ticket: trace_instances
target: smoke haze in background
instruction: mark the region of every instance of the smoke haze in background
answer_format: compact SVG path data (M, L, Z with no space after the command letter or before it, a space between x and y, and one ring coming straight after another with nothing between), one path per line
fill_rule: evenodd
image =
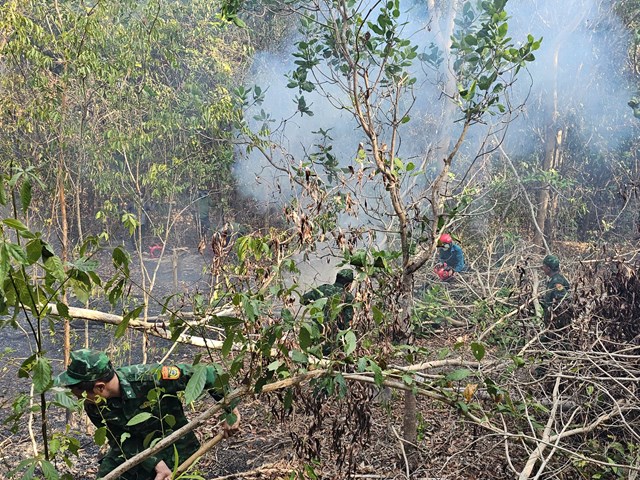
M624 27L602 1L592 0L565 0L561 2L549 0L510 0L507 5L509 16L509 34L514 38L522 38L529 32L536 38L544 38L541 47L535 54L536 60L527 67L532 77L531 89L524 114L516 119L510 129L510 135L507 139L507 148L512 144L522 154L540 147L535 143L522 143L513 138L519 131L530 129L531 125L546 126L550 121L554 92L557 92L557 106L560 120L571 115L581 117L586 136L594 135L604 139L606 148L616 148L620 142L627 140L633 135L633 111L627 104L634 90L623 76L627 48L630 40ZM518 96L525 97L529 82L520 80L515 87ZM554 68L556 53L558 69Z
M518 44L530 33L537 39L543 36L543 42L527 72L522 71L517 82L511 104L518 105L527 100L522 114L516 115L505 140L505 147L509 153L525 154L540 148L541 138L531 134L531 126L543 127L549 123L554 92L557 92L557 107L560 115L577 114L583 117L583 128L607 140L611 149L632 135L633 115L627 103L631 96L631 89L619 72L623 71L627 42L625 30L608 11L599 10L597 0L510 0L507 5L509 35ZM296 165L302 162L305 150L309 153L319 138L311 133L324 128L333 139L334 151L343 167L354 161L358 144L364 137L350 114L336 109L318 93L304 94L315 116L296 114L295 98L300 92L286 87L286 74L294 70L294 59L291 55L296 40L292 39L288 50L279 55L269 54L256 54L250 83L267 89L265 103L250 115L262 109L276 119L276 125L286 118L286 127L280 139ZM412 159L416 163L430 151L438 134L455 129L457 125L439 125L443 102L447 100L441 95L438 76L416 60L416 103L410 121L402 131L402 141L399 156L404 160ZM274 170L259 154L255 153L247 158L239 159L236 172L241 189L250 193L264 204L282 204L282 198L292 194L288 179ZM419 45L418 52L427 51L436 28L424 3L402 2L408 23L404 28L404 37ZM485 132L480 125L469 138L470 145ZM556 50L558 54L557 76L554 65ZM254 128L259 128L259 123L249 120ZM435 158L442 158L441 152L436 152Z

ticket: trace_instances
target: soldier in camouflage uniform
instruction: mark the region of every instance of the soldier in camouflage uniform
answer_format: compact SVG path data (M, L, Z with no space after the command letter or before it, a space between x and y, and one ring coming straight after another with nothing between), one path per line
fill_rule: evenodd
M560 263L558 257L554 255L547 255L543 260L542 268L545 274L549 277L543 298L540 302L545 312L545 321L548 326L552 326L559 328L567 326L569 317L567 310L570 302L570 286L568 281L560 272Z
M97 478L103 477L125 461L148 448L156 441L165 437L188 423L181 401L177 394L184 391L194 371L194 366L185 364L169 365L152 364L127 366L115 369L105 353L88 349L83 349L71 353L71 361L67 369L55 379L56 385L68 387L79 398L85 398L84 409L95 427L106 427L110 450L100 462ZM174 465L174 444L177 450L180 464L199 449L199 443L194 433L190 431L173 444L123 474L119 479L132 480L158 480L171 479L172 473L170 466ZM206 376L204 388L217 400L222 399L223 386L218 382L215 367L205 366ZM225 435L233 434L239 427L239 413L235 410L236 421L231 425L224 423ZM132 425L127 424L140 413L148 414L147 418Z
M205 189L199 189L197 193L198 197L196 200L196 208L197 224L199 228L199 233L201 238L208 239L211 232L211 224L209 214L212 203L212 198L210 192Z
M310 304L322 298L328 298L323 310L324 315L323 324L319 327L324 334L325 342L322 349L324 355L328 355L333 349L338 329L343 330L348 329L354 314L353 304L354 297L348 290L353 281L354 277L353 271L349 269L342 269L337 274L336 279L334 284L323 284L304 294L301 302L304 306ZM336 313L336 305L341 305Z

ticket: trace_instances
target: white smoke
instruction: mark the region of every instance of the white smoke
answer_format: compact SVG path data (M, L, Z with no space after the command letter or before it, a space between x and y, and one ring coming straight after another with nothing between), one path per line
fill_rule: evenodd
M631 109L627 105L632 89L623 77L627 34L611 13L600 9L601 2L594 0L511 0L507 5L509 34L517 43L531 34L535 38L543 38L541 48L535 52L536 60L522 72L516 84L512 104L517 105L527 100L523 114L515 117L505 139L505 147L520 155L540 147L540 138L535 131L548 123L554 99L560 116L577 115L581 116L582 126L604 140L598 148L610 148L633 135L634 121ZM271 125L286 124L280 140L294 164L299 164L318 138L312 133L324 128L332 138L333 151L342 166L351 165L363 136L350 113L337 109L318 93L305 94L314 116L296 114L295 96L300 93L287 87L286 74L295 69L293 53L295 39L291 39L290 48L280 55L256 54L251 82L267 89L264 104L250 114L255 115L261 108L277 121ZM418 161L427 154L437 136L448 130L455 131L459 124L447 125L439 123L443 102L449 101L442 94L437 73L425 68L416 61L416 99L411 120L403 131L399 157ZM238 162L236 174L243 189L262 201L272 203L292 194L287 177L270 166L259 153L254 153ZM402 1L406 22L404 34L419 46L418 52L427 50L437 27L422 2ZM485 134L478 134L470 137L470 144ZM474 146L467 149L473 157ZM259 128L258 122L251 121L254 127Z

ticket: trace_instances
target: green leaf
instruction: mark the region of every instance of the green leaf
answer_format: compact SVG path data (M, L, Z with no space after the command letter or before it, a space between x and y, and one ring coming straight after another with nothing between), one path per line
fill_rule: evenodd
M10 255L8 256L12 258L21 265L28 265L28 261L26 253L22 247L17 244L10 243L6 245L7 253Z
M157 443L158 439L154 437L156 437L156 431L151 430L148 434L147 434L143 440L143 445L145 448L149 448L153 446L153 444Z
M62 282L65 280L66 276L62 262L60 258L56 256L53 256L46 259L44 263L44 266L47 272L54 278L60 282Z
M20 232L24 232L29 230L28 229L20 220L9 218L2 220L3 223L9 227L14 229Z
M176 419L174 415L168 414L163 417L164 423L165 423L171 428L173 428L174 427L176 423Z
M267 366L267 370L273 371L277 371L279 367L283 364L283 362L279 360L275 360Z
M302 352L296 350L292 350L290 355L292 360L296 363L304 364L308 364L308 358L306 354Z
M95 260L90 260L86 258L80 258L71 264L74 268L84 273L93 272L98 268L99 262Z
M451 381L460 381L466 378L471 375L471 371L467 369L458 369L446 375L446 380Z
M97 445L101 446L105 444L107 439L107 430L106 426L102 426L98 428L97 428L94 434L94 441Z
M132 319L136 319L142 311L145 305L140 305L135 308L127 313L123 316L123 320L119 323L114 334L115 338L117 339L121 338L125 334L129 324Z
M53 257L55 254L52 248L49 244L44 241L41 240L41 247L42 245L41 254L43 260L47 260L49 258Z
M376 324L379 325L383 322L384 318L384 313L379 307L375 306L372 307L373 318Z
M18 378L29 378L29 375L33 368L37 357L37 353L34 353L22 362L22 363L18 370Z
M31 480L34 476L35 469L36 467L37 457L32 457L24 460L20 462L16 468L9 472L9 478L13 478L17 472L21 471L28 467L26 471L22 474L21 480Z
M521 368L521 367L525 366L526 362L525 361L522 357L518 356L513 356L512 359L514 363L517 368Z
M373 372L374 374L374 380L376 384L376 385L381 386L383 381L384 381L384 376L382 373L382 369L373 360L369 360L369 365L367 369L369 371Z
M189 404L196 400L203 390L206 383L207 373L207 364L198 364L193 367L193 373L187 384L185 391L185 402Z
M237 317L223 316L214 316L212 319L212 323L219 326L224 327L236 326L242 324L243 320Z
M54 466L50 462L45 460L40 460L40 467L44 476L45 480L57 480L60 478Z
M507 33L508 29L508 24L505 22L498 27L498 33L500 37L504 37Z
M9 262L7 249L5 242L0 245L0 290L1 290L7 277L11 267Z
M112 260L115 267L119 269L121 268L126 275L129 276L129 255L124 249L120 247L115 247L112 253Z
M4 176L0 175L0 205L5 206L6 206L7 202L7 196L6 196Z
M78 403L75 399L71 397L68 391L57 391L54 397L54 403L61 407L72 411L76 411L78 407Z
M347 356L352 354L355 350L357 345L357 339L355 333L349 329L344 336L345 347L344 351Z
M52 369L49 361L46 357L39 356L33 369L32 375L35 392L39 394L44 392L53 384L52 373Z
M29 180L25 180L21 185L20 194L21 204L23 213L26 213L30 205L32 197L32 185Z
M59 316L66 318L70 318L69 315L69 307L65 304L62 302L56 302L56 306Z
M485 354L485 346L481 344L482 343L472 342L470 346L473 354L477 361L481 361Z
M129 420L126 425L129 426L137 425L146 421L153 417L153 415L149 412L141 412Z
M305 351L312 346L313 342L312 341L312 337L308 325L303 325L300 329L298 338L300 347L303 351Z
M226 337L223 343L222 347L221 352L224 357L227 357L231 351L233 344L235 335L235 331L229 329L226 333Z
M350 265L354 266L363 267L366 265L366 251L364 250L358 250L350 257L349 261Z
M32 265L39 260L42 252L42 243L40 239L34 239L27 243L26 247L26 251L27 259L30 265Z

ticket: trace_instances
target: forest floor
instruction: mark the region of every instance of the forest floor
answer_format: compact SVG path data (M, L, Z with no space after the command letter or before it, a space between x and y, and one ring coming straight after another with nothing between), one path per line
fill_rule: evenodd
M403 393L392 392L387 396L370 387L355 386L353 394L344 400L319 401L308 385L297 392L308 401L297 402L292 410L285 412L276 394L262 395L241 404L241 430L237 435L217 445L197 463L197 470L204 479L267 479L312 478L325 478L466 480L483 478L511 479L514 475L503 462L501 439L482 436L476 427L467 425L450 408L424 398L418 398L418 444L410 475L406 451L400 440L402 433ZM23 324L19 330L9 327L0 328L0 338L3 348L0 359L0 479L10 478L8 473L26 458L33 456L34 444L42 454L39 412L36 408L32 427L24 416L12 433L11 428L12 402L21 395L28 395L29 381L17 377L18 366L30 353L28 326ZM92 428L79 419L70 432L80 440L82 448L69 467L58 461L56 467L77 480L94 478L99 452L92 438ZM195 254L181 254L180 279L192 288L200 282L202 258ZM114 360L115 364L137 363L139 333L131 333L118 343L123 356ZM463 329L446 329L421 342L433 349L452 347L463 333ZM64 409L55 407L48 411L49 433L63 434L67 425ZM53 366L54 374L62 370L62 348L54 335L48 337L48 355L57 360ZM157 361L169 348L170 342L152 337L149 347L149 361ZM91 324L88 331L93 346L103 349L108 327ZM171 355L169 362L189 361L193 359L193 347L179 346ZM159 285L168 284L167 291L175 287L171 282L174 262L168 260L159 275ZM201 429L197 434L204 440L215 433L216 427L214 421ZM74 340L79 343L84 333L84 322L73 322ZM206 400L198 403L198 410L204 410L212 405ZM318 464L308 460L310 451L322 460ZM188 413L193 418L198 411ZM322 418L321 426L315 423Z
M510 479L514 476L502 462L504 457L499 438L489 442L475 427L468 426L449 408L423 398L418 398L419 423L418 454L409 476L406 454L401 442L403 403L402 393L393 392L384 400L374 388L357 386L355 401L361 400L367 407L369 433L350 432L350 425L362 421L349 414L349 402L330 400L319 404L301 402L288 412L283 411L281 400L275 394L263 395L240 404L241 428L237 435L218 444L196 464L197 471L204 479L268 479L313 478L307 466L312 465L317 478L416 479L468 480L473 479ZM80 418L71 432L83 446L69 468L58 460L57 467L75 479L94 479L100 451L93 441L93 427ZM17 466L20 461L33 455L32 442L24 420L16 433L11 433L5 424L0 429L0 479L10 478L6 473ZM3 393L0 408L0 418L6 420L11 413L11 401L21 390L15 381L15 365L2 373L0 384ZM65 411L54 407L49 413L49 431L63 434L66 426ZM218 429L213 421L199 429L198 436L203 440L210 438ZM196 411L188 413L191 418L213 405L208 398L199 402ZM304 450L320 452L321 464L315 464L304 457ZM337 451L332 451L334 432L347 430ZM314 424L318 407L324 424L309 436L309 427ZM452 330L440 338L444 345L454 343L458 332ZM352 471L340 463L342 454L351 457ZM300 394L313 398L308 385ZM183 359L187 361L193 356L185 351ZM33 427L40 425L37 411ZM172 356L174 361L180 361L180 352ZM34 438L41 438L40 432L34 431ZM359 435L349 440L350 434ZM37 440L40 450L43 443ZM497 451L492 459L491 451Z
M317 478L418 479L466 480L487 478L496 479L510 479L514 476L501 462L505 455L500 450L500 438L490 442L473 427L469 427L449 408L423 398L418 398L419 424L418 454L409 476L406 452L401 443L403 400L401 393L394 392L383 400L375 388L357 386L359 398L367 405L369 434L354 433L359 436L354 440L348 438L351 433L349 424L363 420L354 418L347 402L331 400L319 404L302 402L285 414L280 400L275 394L263 395L242 403L239 408L241 413L241 429L237 435L218 444L196 464L197 471L204 479L269 479L312 478L307 466L312 465ZM82 447L77 457L72 457L73 466L67 467L59 460L56 468L76 479L94 479L100 451L93 441L93 427L83 419L77 420L71 433L80 440ZM0 479L10 478L6 473L33 454L32 442L24 421L18 431L12 434L5 424L0 429ZM5 421L11 413L10 401L20 390L6 372L0 380L3 393L0 417ZM66 425L65 412L58 407L49 411L49 432L63 433ZM217 432L216 421L199 429L198 436L205 441ZM348 430L338 451L332 451L334 431ZM213 405L208 398L199 402L196 411L188 413L191 418ZM315 464L304 457L304 450L320 452L321 464ZM316 421L316 407L324 422L311 436L308 429ZM346 466L340 464L342 454L351 457L352 470L349 474ZM444 342L455 342L456 331L451 331L449 338L441 337ZM309 388L300 394L313 398ZM34 428L41 422L36 411ZM32 433L36 439L42 438L39 431ZM495 448L497 453L493 459L490 452ZM40 450L43 443L37 439Z

